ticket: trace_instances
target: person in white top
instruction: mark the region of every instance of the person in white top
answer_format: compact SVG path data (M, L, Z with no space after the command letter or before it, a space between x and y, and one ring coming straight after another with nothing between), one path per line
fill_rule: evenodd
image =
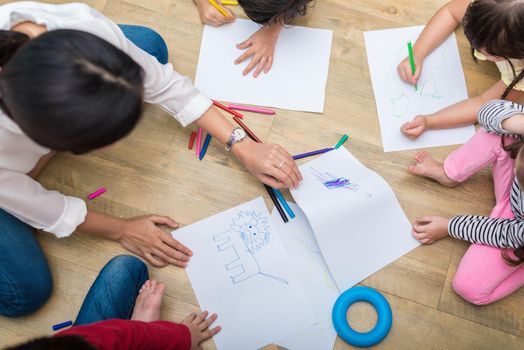
M192 252L156 226L160 224L176 227L175 221L168 217L153 215L128 219L122 219L88 210L83 200L48 190L34 180L47 161L58 151L68 151L79 154L110 145L129 133L141 117L144 101L159 105L185 126L194 122L229 147L250 172L267 184L277 188L298 186L302 178L290 154L278 145L258 144L248 139L235 139L235 127L213 107L211 101L194 87L190 80L174 71L172 65L167 63L167 49L160 36L147 28L117 25L87 5L78 3L55 5L32 2L16 2L0 6L0 308L0 315L17 316L31 313L45 303L52 289L49 268L34 236L34 229L40 229L65 238L76 231L118 241L122 246L160 268L169 264L185 267Z

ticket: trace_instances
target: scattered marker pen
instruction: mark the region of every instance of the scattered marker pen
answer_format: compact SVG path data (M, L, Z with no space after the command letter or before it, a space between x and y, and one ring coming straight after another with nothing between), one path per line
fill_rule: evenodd
M346 134L344 135L343 135L341 139L339 141L334 147L336 149L337 149L341 146L347 141L348 137L348 135Z
M96 191L88 195L88 197L91 201L92 200L96 198L101 195L107 191L105 187L101 187Z
M276 111L266 108L256 107L246 106L234 104L230 104L226 107L233 110L238 110L252 112L257 113L270 115L274 115Z
M205 138L204 143L200 152L199 160L202 160L204 156L205 155L208 148L209 144L211 140L212 135L209 133L208 133Z
M72 325L74 323L71 321L67 321L65 322L53 325L52 328L53 331L57 331L64 328Z

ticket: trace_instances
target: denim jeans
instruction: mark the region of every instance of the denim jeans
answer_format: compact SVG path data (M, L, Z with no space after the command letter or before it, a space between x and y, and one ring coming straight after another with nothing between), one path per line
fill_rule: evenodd
M0 209L0 316L16 317L30 314L43 306L50 296L52 291L52 280L49 267L37 240L34 229L6 212ZM130 25L119 25L125 36L136 45L156 58L160 63L165 64L168 60L168 51L165 42L159 34L150 28ZM82 307L79 317L82 324L91 317L86 315L94 315L100 311L97 317L111 313L106 310L99 310L95 312L95 307L88 305ZM123 306L118 306L113 302L114 310L118 310L113 314L123 315L131 312L133 305L129 307L129 302L124 302ZM133 303L136 296L134 293L133 298Z
M132 313L136 298L141 287L148 278L148 273L146 265L139 259L135 257L127 255L121 255L114 258L107 263L101 271L90 289L81 307L74 325L83 325L109 319L129 319Z

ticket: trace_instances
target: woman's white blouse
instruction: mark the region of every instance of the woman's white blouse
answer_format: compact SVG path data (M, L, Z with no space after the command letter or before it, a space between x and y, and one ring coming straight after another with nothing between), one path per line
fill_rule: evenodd
M27 21L45 25L49 31L59 29L75 29L91 33L105 39L131 56L144 70L144 98L146 102L160 105L165 110L172 115L184 126L190 124L203 115L212 104L211 100L194 87L190 79L176 72L171 64L162 65L152 56L140 49L127 39L117 25L97 11L82 3L76 3L57 5L32 2L16 2L0 6L0 29L9 30L15 25ZM39 145L26 136L16 124L0 111L0 208L13 215L33 227L47 231L59 237L69 236L85 219L87 212L86 203L81 199L64 195L56 191L49 191L25 174L32 170L42 156L51 151Z

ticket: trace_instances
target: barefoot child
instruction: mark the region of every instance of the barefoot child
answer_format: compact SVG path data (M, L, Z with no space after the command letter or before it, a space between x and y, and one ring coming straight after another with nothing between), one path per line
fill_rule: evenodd
M208 317L207 311L197 314L191 313L180 324L160 320L160 312L165 285L149 279L146 265L137 258L130 256L119 256L112 259L102 270L87 294L73 327L57 334L53 337L40 338L12 348L10 350L71 349L80 350L87 349L108 350L112 349L155 350L171 349L175 350L198 349L202 343L219 332L221 327L209 328L217 318L216 313Z
M482 94L457 103L432 114L415 116L412 121L404 124L401 128L401 132L406 136L413 139L418 137L427 130L457 127L475 123L480 106L493 99L501 98L515 101L523 95L524 85L521 81L524 73L524 39L521 34L524 30L524 21L520 20L524 14L524 2L513 0L453 0L448 3L438 10L428 23L413 47L416 70L412 75L409 58L405 58L398 66L399 75L405 81L412 84L416 84L422 72L424 59L448 37L462 22L465 34L475 52L475 57L481 60L487 60L495 62L501 74L501 80Z
M238 44L237 48L241 50L246 50L240 57L235 60L235 64L239 64L247 59L251 57L251 61L244 70L242 74L246 75L254 69L255 69L253 76L257 77L261 72L268 73L272 66L275 47L280 33L285 25L293 22L297 17L306 15L309 3L313 0L239 0L238 2L248 17L255 22L264 25L260 29L243 42ZM203 23L218 26L230 22L234 19L233 13L225 7L223 7L228 13L227 17L222 14L206 0L194 0L197 5L201 19Z
M502 100L494 100L481 107L477 120L485 129L480 129L469 142L448 156L443 164L433 159L426 152L419 152L416 156L417 164L409 168L410 172L431 178L446 186L453 186L464 181L482 168L493 165L493 178L496 204L490 216L462 215L456 216L451 219L435 216L429 216L416 219L413 225L413 236L424 244L430 244L448 235L474 243L469 248L462 260L453 281L453 289L465 299L472 303L479 305L488 304L503 298L524 285L524 216L524 195L520 184L524 184L524 143L514 136L524 134L524 106Z

